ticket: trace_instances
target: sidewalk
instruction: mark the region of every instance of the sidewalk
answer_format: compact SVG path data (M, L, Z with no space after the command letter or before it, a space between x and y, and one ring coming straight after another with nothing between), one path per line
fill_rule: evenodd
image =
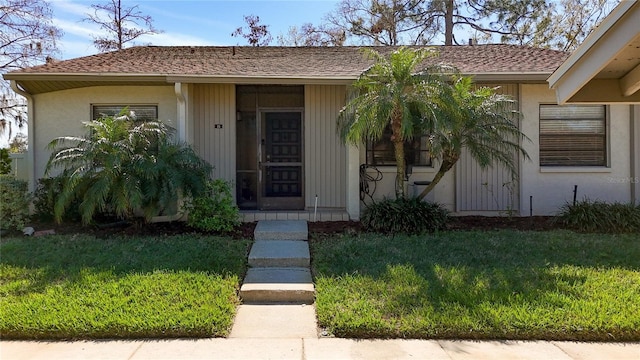
M338 360L343 359L360 359L364 360L389 359L444 359L448 360L469 359L480 360L484 359L581 360L623 359L636 360L640 359L640 343L591 343L531 341L467 341L445 340L356 340L332 338L282 338L260 339L230 338L228 339L166 340L48 342L18 341L0 341L0 360L35 359L81 359L85 360L104 359L124 360L129 359L238 359L246 360L259 359L309 360L324 359Z

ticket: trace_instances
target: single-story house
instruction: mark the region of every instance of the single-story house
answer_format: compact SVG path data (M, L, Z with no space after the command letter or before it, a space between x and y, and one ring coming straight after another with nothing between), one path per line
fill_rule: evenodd
M609 15L552 75L548 80L551 88L555 90L558 104L608 104L613 105L630 104L630 118L628 130L631 138L631 174L629 178L611 178L622 187L631 185L631 199L640 202L640 25L640 1L622 1Z
M191 144L198 154L215 166L214 176L234 183L236 201L247 221L266 219L354 220L360 217L364 199L394 196L395 167L387 142L357 146L344 146L337 132L336 119L345 102L348 87L371 63L363 55L359 47L170 47L140 46L113 52L45 64L5 74L15 91L28 99L30 182L32 187L44 173L49 154L45 147L54 137L83 134L82 123L104 113L113 113L126 106L145 116L161 119L176 128L178 138ZM563 204L573 198L576 184L578 197L623 202L639 200L627 181L633 177L632 149L637 149L639 140L628 131L634 120L629 105L581 105L568 107L560 105L546 81L570 54L553 50L511 45L469 45L465 46L434 46L440 55L432 61L454 65L464 74L473 76L478 84L499 87L500 92L515 97L522 116L518 125L530 140L522 143L532 159L519 161L519 178L515 180L502 168L481 169L469 156L464 156L430 194L430 200L441 203L456 214L495 215L506 213L525 216L554 214ZM414 182L431 180L437 171L437 159L431 159L424 138L412 143L409 192L421 190ZM380 51L390 51L394 48L380 47Z

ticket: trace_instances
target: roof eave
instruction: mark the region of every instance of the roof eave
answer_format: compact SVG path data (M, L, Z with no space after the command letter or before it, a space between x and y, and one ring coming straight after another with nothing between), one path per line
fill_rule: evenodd
M174 83L178 82L191 83L255 83L256 81L275 82L281 81L302 83L327 82L350 83L356 79L359 75L345 75L333 76L311 75L253 75L249 76L235 75L191 75L169 74L133 74L111 73L8 73L3 75L5 80L28 81L53 81L57 80L72 81L100 81L111 82L115 81L148 82L159 82ZM502 80L545 81L551 73L545 70L544 72L466 72L462 75L471 76L478 80Z
M586 39L551 75L547 80L551 89L556 90L557 99L559 104L564 104L569 100L604 68L610 59L614 59L619 50L629 41L628 37L637 29L637 15L640 11L637 0L620 3ZM615 35L613 29L619 21L631 30L625 32L628 36L619 36L624 31L617 31ZM617 47L616 51L610 50ZM631 9L635 10L630 14Z
M463 75L472 76L475 82L487 82L491 81L502 82L516 82L520 83L524 82L529 83L538 83L545 82L551 73L550 71L545 71L541 72L494 72L472 73L463 73Z

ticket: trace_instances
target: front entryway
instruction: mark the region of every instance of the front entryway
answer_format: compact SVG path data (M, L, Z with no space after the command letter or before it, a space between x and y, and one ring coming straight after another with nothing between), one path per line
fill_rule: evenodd
M236 199L241 210L301 210L305 209L304 168L304 108L305 102L303 86L247 85L237 85L236 90Z
M259 179L262 185L258 202L259 208L263 210L279 210L283 209L294 210L304 208L303 187L303 154L302 111L261 111L262 135L260 150Z

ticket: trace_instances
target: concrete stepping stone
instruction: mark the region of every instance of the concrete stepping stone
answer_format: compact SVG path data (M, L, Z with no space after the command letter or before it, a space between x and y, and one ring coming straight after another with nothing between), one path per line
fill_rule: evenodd
M309 246L306 241L286 240L262 240L254 242L249 255L248 260L249 266L254 267L310 267L310 257Z
M240 290L240 295L244 303L272 303L279 302L305 304L310 304L314 302L315 296L315 290L312 280L311 273L309 268L298 267L278 268L270 267L272 268L250 268L248 271Z
M308 230L307 221L303 220L275 220L271 221L259 221L254 231L254 241L269 240L308 240Z
M229 338L266 338L270 339L305 338L318 338L318 331L316 321L315 309L313 305L274 304L270 305L246 305L239 306Z

